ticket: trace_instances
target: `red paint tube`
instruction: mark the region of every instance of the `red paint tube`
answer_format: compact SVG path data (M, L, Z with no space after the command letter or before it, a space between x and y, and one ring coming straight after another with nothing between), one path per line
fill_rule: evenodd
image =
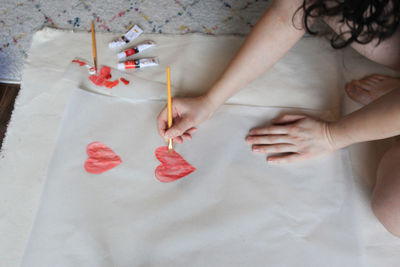
M151 41L147 41L128 49L124 50L124 51L117 54L119 60L123 60L142 51L152 47L155 46L155 43Z
M157 66L159 65L159 61L158 58L142 58L144 59L131 60L120 63L116 67L120 70L135 69L149 67L153 66Z

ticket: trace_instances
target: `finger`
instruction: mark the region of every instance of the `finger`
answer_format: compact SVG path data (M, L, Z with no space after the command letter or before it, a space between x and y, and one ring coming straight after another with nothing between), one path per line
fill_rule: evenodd
M250 135L258 135L277 134L287 134L289 131L289 127L285 126L277 126L273 125L275 126L261 127L263 128L256 128L252 129L249 131Z
M174 138L173 139L174 143L182 144L183 143L183 139L182 136L178 136Z
M198 129L195 127L193 127L189 129L185 132L191 135L197 131Z
M183 134L181 135L183 136L181 136L183 140L191 140L192 138L192 134L197 131L197 128L193 127L192 127Z
M253 145L252 147L252 151L255 153L261 154L274 153L281 153L292 152L296 152L297 148L295 145L291 144L274 144L272 145Z
M275 156L271 156L267 157L267 162L272 164L276 164L289 163L300 161L304 158L303 157L301 154L295 153L290 153L290 154Z
M160 136L164 137L167 129L167 108L165 107L160 113L157 118L157 125L158 131L160 135Z
M186 118L183 118L180 120L169 129L166 131L165 136L168 138L173 138L177 136L180 136L193 126L191 121Z
M278 118L273 119L272 123L275 124L285 124L297 121L306 117L305 115L297 114L285 114L283 115L276 117Z
M192 138L192 136L190 134L186 133L185 132L182 136L183 140L191 140Z
M290 140L288 135L265 135L257 136L259 135L251 136L253 135L246 137L246 142L249 144L269 144L288 143L292 143Z

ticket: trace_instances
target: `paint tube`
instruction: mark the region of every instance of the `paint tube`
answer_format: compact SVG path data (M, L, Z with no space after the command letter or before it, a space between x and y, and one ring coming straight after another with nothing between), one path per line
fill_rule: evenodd
M153 66L157 66L159 65L159 61L158 58L141 58L143 59L132 60L126 61L118 64L117 67L120 70L133 69L149 67Z
M147 49L152 47L156 45L155 44L153 41L147 41L128 49L124 50L124 51L117 54L119 60L123 60L124 59L140 52Z
M122 36L115 40L109 43L109 47L112 48L114 48L126 45L127 44L136 38L141 34L143 33L143 31L139 26L135 25L129 30L129 31Z

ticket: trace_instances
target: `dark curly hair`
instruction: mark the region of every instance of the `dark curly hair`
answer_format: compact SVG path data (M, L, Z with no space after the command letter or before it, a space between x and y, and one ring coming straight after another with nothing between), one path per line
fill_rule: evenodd
M349 29L338 34L334 33L330 40L332 47L338 49L343 48L354 42L361 44L366 44L377 38L378 44L393 35L398 28L400 20L400 10L399 1L393 0L374 0L370 1L362 0L305 0L297 11L304 10L303 20L304 26L307 32L313 35L317 35L317 31L311 30L310 25L312 19L317 18L332 17L337 16L339 19L339 23L346 25Z

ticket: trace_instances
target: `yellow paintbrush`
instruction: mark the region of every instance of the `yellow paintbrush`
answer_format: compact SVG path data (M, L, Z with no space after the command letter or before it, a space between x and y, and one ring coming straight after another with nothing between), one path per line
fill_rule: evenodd
M170 68L168 65L167 70L167 102L168 120L168 128L171 128L172 126L173 119L172 112L172 108L171 89L171 85L170 72ZM172 138L170 138L168 144L168 148L170 153L172 153L174 150L173 146L173 142Z
M95 31L94 27L94 23L95 22L91 21L91 26L92 42L92 48L94 61L94 65L96 73L97 73L97 57L96 44Z

